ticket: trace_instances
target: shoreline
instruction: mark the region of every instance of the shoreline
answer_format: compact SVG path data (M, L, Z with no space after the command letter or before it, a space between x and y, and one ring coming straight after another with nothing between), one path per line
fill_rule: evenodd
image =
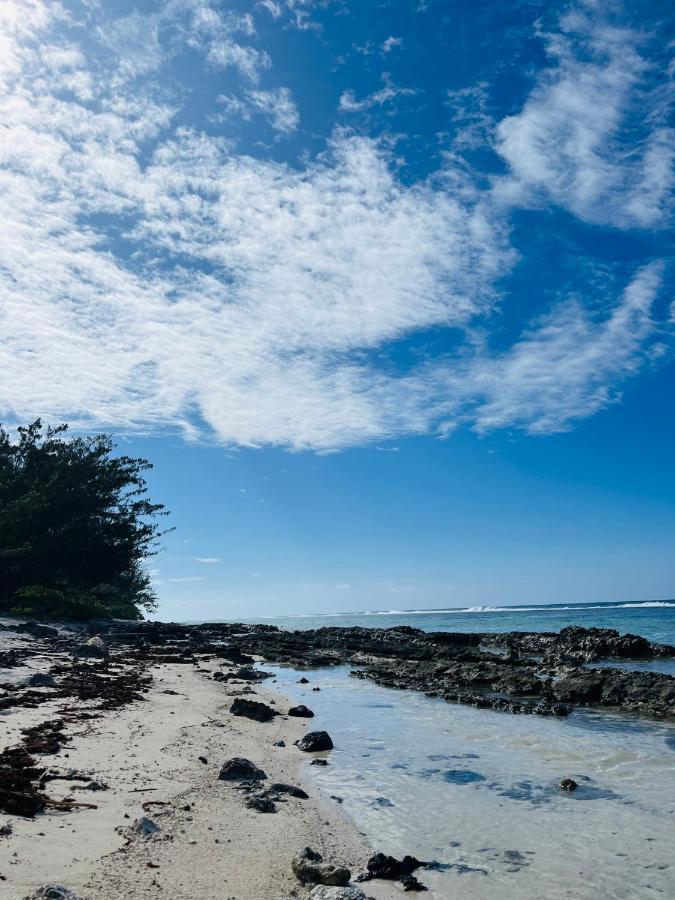
M97 808L47 809L30 818L0 813L0 824L7 833L1 837L0 891L7 900L24 900L46 884L62 884L83 900L170 897L182 900L229 898L256 900L308 897L314 885L302 886L291 869L292 857L307 845L320 852L328 862L348 866L354 875L363 870L373 850L338 806L321 795L306 770L314 754L303 754L292 743L312 728L312 720L280 716L263 723L229 713L236 697L252 697L285 713L291 702L268 685L213 681L210 663L200 659L198 663L160 662L147 666L153 681L141 698L111 710L95 711L95 704L80 704L80 712L97 718L63 721L64 740L58 752L39 754L39 766L66 774L79 773L107 790L87 789L88 780L54 779L46 784L50 798L57 802L69 797ZM279 797L274 815L247 808L245 791L218 779L219 767L230 757L246 757L265 771L269 781L303 786L309 798ZM22 730L56 719L68 720L68 704L56 699L31 707L3 708L0 751L19 742ZM40 646L40 639L2 633L4 648L39 652L27 665L9 670L17 678L58 666L61 653ZM367 894L381 900L400 895L390 883L367 883ZM137 832L134 823L144 815L160 829L148 838ZM238 668L233 664L221 670L229 675Z

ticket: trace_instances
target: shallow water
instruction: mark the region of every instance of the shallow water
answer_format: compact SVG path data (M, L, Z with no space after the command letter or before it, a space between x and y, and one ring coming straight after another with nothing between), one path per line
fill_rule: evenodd
M310 685L298 685L298 671L265 665L264 669L276 672L278 689L310 706L317 715L307 728L326 728L335 741L328 768L306 767L326 795L342 796L345 812L378 850L400 856L406 853L447 865L442 871L418 873L438 896L503 900L647 898L675 896L675 727L630 717L578 710L565 720L506 714L453 705L412 692L392 690L349 677L346 666L310 672ZM576 793L566 794L557 787L561 777L573 777L580 785Z

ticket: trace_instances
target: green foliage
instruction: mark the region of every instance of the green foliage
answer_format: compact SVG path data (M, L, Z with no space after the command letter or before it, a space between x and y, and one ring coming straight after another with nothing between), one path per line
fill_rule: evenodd
M40 420L19 429L16 443L0 425L0 610L16 614L83 619L99 616L138 617L156 607L156 599L143 564L146 558L156 553L158 539L162 534L156 519L167 514L162 505L149 502L143 473L152 467L146 460L112 455L114 446L108 435L66 438L67 425L44 429Z

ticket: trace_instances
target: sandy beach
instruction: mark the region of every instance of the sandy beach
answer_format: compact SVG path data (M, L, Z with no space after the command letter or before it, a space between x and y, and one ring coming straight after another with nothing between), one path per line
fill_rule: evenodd
M49 797L96 805L67 811L47 809L32 818L2 814L3 834L0 840L0 893L9 900L31 897L45 884L61 884L81 898L156 898L257 900L309 896L311 886L303 886L292 873L292 856L308 844L328 861L348 866L354 874L362 871L373 850L341 813L339 803L319 796L306 772L314 754L303 754L293 744L315 724L310 720L280 716L262 723L229 714L234 697L255 693L255 699L286 711L290 702L271 688L212 680L211 666L194 664L161 663L147 667L152 680L140 700L98 714L96 701L77 704L78 713L95 712L96 718L66 721L74 708L71 699L50 700L32 708L4 708L0 717L2 750L19 744L23 730L63 717L66 738L59 752L39 754L39 765L63 774L83 773L82 780L49 780ZM245 791L217 778L222 763L232 757L246 757L264 770L270 781L304 786L309 799L283 796L272 815L247 808ZM59 664L65 656L45 645L43 653L4 671L15 682ZM3 651L40 648L40 639L3 631ZM399 895L400 886L368 883L368 895L379 898ZM150 837L139 833L135 824L144 815L158 828ZM48 695L50 688L34 688ZM91 782L106 789L91 789Z

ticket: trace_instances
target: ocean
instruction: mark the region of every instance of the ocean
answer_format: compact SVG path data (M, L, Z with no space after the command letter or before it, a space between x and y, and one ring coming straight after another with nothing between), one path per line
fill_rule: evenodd
M517 715L450 704L413 692L388 689L350 676L345 666L310 671L308 685L298 684L300 674L289 667L264 665L282 692L316 712L310 727L328 729L335 743L327 768L306 767L305 778L314 782L330 803L337 803L377 850L399 856L409 853L436 864L433 870L419 870L419 879L430 888L429 897L471 900L620 900L675 897L675 725L632 716L578 709L565 719ZM294 629L338 625L385 627L404 624L428 630L474 631L557 630L571 624L606 627L637 633L656 641L675 643L675 601L655 603L579 604L447 610L396 610L324 616L294 616L255 620ZM563 777L574 777L580 788L573 794L562 792L557 785ZM659 668L672 672L670 661L663 661Z

